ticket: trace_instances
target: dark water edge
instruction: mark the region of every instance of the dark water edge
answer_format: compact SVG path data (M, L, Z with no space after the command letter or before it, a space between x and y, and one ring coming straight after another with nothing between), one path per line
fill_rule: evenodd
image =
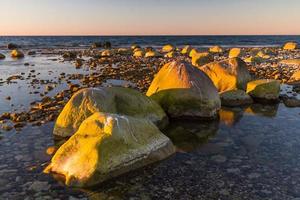
M287 108L283 104L275 105L265 105L256 104L245 108L223 108L220 113L220 121L207 122L193 121L172 122L169 127L164 133L169 136L177 147L177 154L161 162L140 169L104 183L91 189L83 190L68 188L58 182L51 176L41 173L51 158L45 152L47 147L55 145L52 135L53 124L47 124L40 127L26 127L21 133L13 132L6 133L0 141L0 199L46 199L68 199L72 196L81 199L95 199L99 200L110 199L294 199L300 196L300 125L299 121L300 113L300 108ZM42 189L37 189L33 186L36 182L43 185Z
M240 46L243 47L258 47L281 46L286 42L293 41L300 43L300 36L296 35L269 35L257 36L253 35L249 36L245 35L239 36L233 36L227 35L229 36L0 36L0 49L5 47L9 43L15 43L22 46L24 48L33 48L37 49L42 48L78 48L89 47L94 42L99 42L110 41L115 46L129 46L134 43L143 46L151 46L156 47L171 43L172 45L181 46L191 44L196 47L208 47L214 45L220 45L226 47Z

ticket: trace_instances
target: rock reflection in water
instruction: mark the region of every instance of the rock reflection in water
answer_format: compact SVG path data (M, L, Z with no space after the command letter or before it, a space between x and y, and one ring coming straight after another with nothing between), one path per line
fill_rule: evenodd
M279 104L267 104L269 105L261 104L251 104L245 111L245 113L253 115L257 115L267 117L276 117L278 110Z
M162 132L166 135L172 140L173 144L177 147L177 151L182 152L189 152L194 150L201 146L201 144L202 144L206 143L209 138L214 136L217 132L219 128L219 122L218 120L210 121L201 121L189 120L191 121L183 120L175 120L177 121L172 121L168 127Z
M220 121L226 125L230 127L231 127L238 123L241 119L242 118L246 108L236 107L237 108L222 107L220 111L219 112Z

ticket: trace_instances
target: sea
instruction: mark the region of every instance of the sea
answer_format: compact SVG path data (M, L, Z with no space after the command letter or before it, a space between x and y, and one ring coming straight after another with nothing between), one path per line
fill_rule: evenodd
M220 45L224 47L271 47L280 46L289 41L294 41L300 43L300 35L269 35L257 36L253 35L233 36L224 36L0 36L0 49L5 48L8 43L15 43L24 48L33 48L37 49L42 48L80 48L89 47L92 43L108 41L112 43L112 45L116 47L120 46L124 47L129 46L132 44L137 44L143 46L153 46L151 47L161 46L165 44L172 44L177 46L181 46L189 44L193 45L195 47L208 47L214 45Z

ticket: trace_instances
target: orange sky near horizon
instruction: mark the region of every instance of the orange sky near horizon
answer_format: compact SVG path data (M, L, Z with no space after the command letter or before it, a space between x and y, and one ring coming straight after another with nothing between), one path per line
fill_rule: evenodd
M147 1L141 0L117 0L113 1L105 0L35 0L0 0L0 6L1 10L0 15L0 19L5 19L0 21L0 35L4 36L7 35L296 35L300 34L300 28L299 24L300 14L298 11L300 7L300 1L294 0L254 0L250 1L242 0L212 0L208 1L200 0L189 0L185 1L173 0L172 2L165 0L152 0Z

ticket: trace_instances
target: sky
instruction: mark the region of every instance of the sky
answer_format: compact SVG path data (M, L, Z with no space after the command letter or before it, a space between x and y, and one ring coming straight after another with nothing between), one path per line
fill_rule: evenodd
M0 35L109 35L287 35L296 35L300 34L300 0L0 0Z

